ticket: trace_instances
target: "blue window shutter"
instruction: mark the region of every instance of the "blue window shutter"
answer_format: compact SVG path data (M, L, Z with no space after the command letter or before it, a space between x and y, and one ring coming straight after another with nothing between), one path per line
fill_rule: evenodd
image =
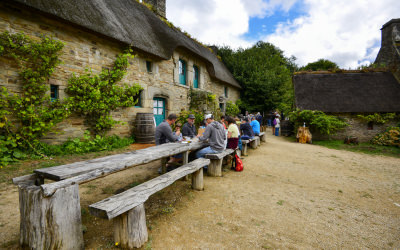
M185 85L186 85L186 70L187 72L186 66L186 62L184 60L180 59L179 60L179 80L180 84Z
M194 72L193 86L194 88L198 88L199 86L198 87L199 79L199 70L197 66L193 66Z

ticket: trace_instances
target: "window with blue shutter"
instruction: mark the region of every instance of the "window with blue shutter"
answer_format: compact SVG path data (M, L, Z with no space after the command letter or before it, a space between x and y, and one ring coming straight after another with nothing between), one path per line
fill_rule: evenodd
M186 62L184 60L180 59L179 60L179 80L180 84L185 85L186 85L186 70L187 72L186 66Z
M199 88L199 69L198 67L194 65L193 67L194 75L193 84L193 88Z
M55 101L59 99L59 86L57 85L50 85L50 95L52 103L54 101Z

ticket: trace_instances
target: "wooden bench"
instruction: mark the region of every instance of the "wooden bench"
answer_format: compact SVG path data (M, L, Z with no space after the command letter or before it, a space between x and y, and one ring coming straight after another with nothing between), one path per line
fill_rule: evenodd
M232 149L226 149L222 152L217 154L206 154L205 157L206 158L211 160L210 164L207 171L208 175L213 176L222 176L222 168L223 158L228 155L233 153L235 151Z
M242 140L242 155L247 156L247 145L249 144L251 148L256 149L258 145L257 140L258 142L257 138L260 139L258 138L260 137L256 136L251 139L246 140Z
M181 153L184 153L184 163L187 163L188 157L188 151L200 149L208 145L206 143L198 142L186 143L188 144L176 143L170 143L125 153L54 167L34 170L34 174L14 178L13 183L19 186L20 226L20 244L31 249L52 249L56 248L65 249L84 249L82 228L81 227L81 213L79 191L79 184L87 182L123 170ZM54 180L55 182L44 184L44 179Z
M126 191L91 205L89 207L91 214L95 216L107 219L113 219L114 227L114 241L119 243L122 248L139 248L147 241L148 237L145 214L144 203L151 195L163 189L183 177L193 173L192 178L192 188L196 190L203 190L203 166L210 164L210 159L200 158L169 172Z

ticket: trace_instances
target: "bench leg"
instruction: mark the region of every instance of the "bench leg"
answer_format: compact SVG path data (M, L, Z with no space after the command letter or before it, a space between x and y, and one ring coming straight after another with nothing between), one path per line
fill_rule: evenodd
M201 191L204 189L203 178L203 168L200 168L200 169L192 174L192 188L196 190Z
M162 158L161 161L161 173L163 174L167 172L167 168L166 165L168 161L168 158Z
M189 151L184 152L182 153L183 155L183 165L187 164L189 161ZM184 181L188 181L189 179L189 175L187 175L180 180Z
M222 176L222 163L223 159L211 159L210 164L207 171L210 176Z
M122 248L126 248L130 249L137 248L141 247L148 239L148 235L146 223L145 211L144 204L141 204L132 209L125 213L120 215L113 219L114 227L114 241L119 244Z
M257 137L256 141L257 139L257 146L258 148L261 144L261 141L259 137Z
M250 145L252 149L258 148L257 147L257 141L255 138L254 140L250 142Z
M20 218L20 244L24 247L28 246L29 249L84 249L83 236L81 222L81 211L78 185L74 185L64 188L60 188L51 197L44 197L39 186L28 184L21 184L19 188Z
M247 156L247 143L246 143L242 145L242 152L243 156Z
M262 142L266 142L265 135L264 133L264 135L260 137Z

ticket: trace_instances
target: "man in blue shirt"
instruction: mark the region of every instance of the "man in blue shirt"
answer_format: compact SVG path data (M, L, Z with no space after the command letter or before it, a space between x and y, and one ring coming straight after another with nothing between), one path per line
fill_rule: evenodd
M260 123L257 121L255 117L252 117L252 120L250 124L252 128L255 135L258 136L260 133Z

